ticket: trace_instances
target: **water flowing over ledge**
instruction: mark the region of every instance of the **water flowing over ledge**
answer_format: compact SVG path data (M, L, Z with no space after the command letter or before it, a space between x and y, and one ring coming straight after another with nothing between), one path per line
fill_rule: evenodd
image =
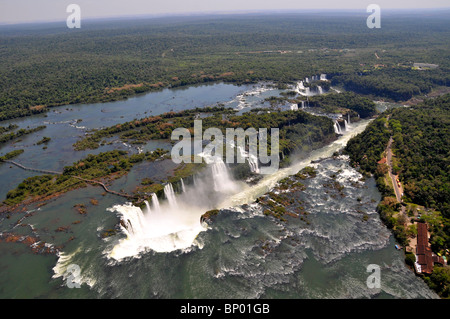
M229 169L222 159L205 159L209 168L209 173L201 177L196 177L194 185L183 187L184 191L180 194L175 193L172 185L168 183L164 188L165 200L160 201L154 194L151 199L151 204L147 202L144 210L131 204L117 205L107 209L112 212L116 212L121 219L121 228L126 237L120 240L107 255L116 260L120 260L130 257L138 257L143 252L150 250L157 252L168 252L187 249L195 245L199 246L196 240L199 233L206 230L206 225L202 225L200 219L203 213L211 209L222 209L250 203L274 187L279 180L296 173L312 161L331 156L335 152L343 148L351 137L363 131L371 120L357 122L346 130L341 132L342 136L332 143L315 151L307 158L287 168L279 169L276 173L265 176L253 186L232 179ZM255 162L249 160L249 164L252 170L255 170Z

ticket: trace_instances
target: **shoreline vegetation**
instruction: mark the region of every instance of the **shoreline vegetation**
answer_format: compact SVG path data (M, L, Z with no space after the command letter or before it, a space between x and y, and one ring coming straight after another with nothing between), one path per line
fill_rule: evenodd
M443 298L450 298L450 266L435 263L431 273L420 273L415 269L418 229L418 223L426 223L430 236L428 244L433 253L448 260L450 256L450 217L448 159L450 151L449 129L450 93L407 108L397 108L386 111L368 126L365 131L349 141L344 152L349 155L353 166L366 175L373 175L377 182L377 186L383 197L377 208L382 220L392 231L396 239L405 252L405 262L434 290ZM396 181L404 192L400 202L397 200L392 180L388 174L390 170L400 178ZM391 137L393 141L392 146L393 155L391 168L386 163L387 149Z

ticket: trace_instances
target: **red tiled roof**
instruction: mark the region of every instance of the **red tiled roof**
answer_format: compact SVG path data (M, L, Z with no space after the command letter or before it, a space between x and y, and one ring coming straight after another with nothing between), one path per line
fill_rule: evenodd
M435 260L435 257L439 257L437 256L433 256L430 248L428 245L428 232L426 223L418 223L417 226L418 231L417 238L417 243L416 252L418 260L418 264L420 264L422 273L428 273L428 274L432 273ZM437 261L439 259L436 259L436 263Z

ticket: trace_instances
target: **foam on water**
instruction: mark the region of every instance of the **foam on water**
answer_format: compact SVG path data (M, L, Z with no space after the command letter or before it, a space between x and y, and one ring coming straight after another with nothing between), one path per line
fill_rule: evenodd
M198 234L206 229L200 222L200 217L203 211L194 209L190 206L179 205L177 208L171 207L167 203L161 204L161 209L162 213L157 214L144 214L140 208L129 203L124 205L117 205L107 210L116 212L122 220L121 228L126 237L122 239L114 247L108 256L117 260L121 260L127 257L139 257L139 254L150 249L157 252L169 252L175 250L187 248L194 244Z

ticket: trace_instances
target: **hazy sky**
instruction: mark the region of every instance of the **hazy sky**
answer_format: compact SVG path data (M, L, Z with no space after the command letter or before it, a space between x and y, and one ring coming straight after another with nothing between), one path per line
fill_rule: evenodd
M321 0L317 1L307 0L190 0L62 0L0 0L0 24L42 21L65 21L69 15L66 11L67 6L72 3L80 5L82 18L111 17L150 14L170 14L243 11L256 10L287 10L292 9L296 10L307 9L358 9L364 12L368 5L372 3L377 4L383 9L399 8L406 9L450 7L450 0Z

